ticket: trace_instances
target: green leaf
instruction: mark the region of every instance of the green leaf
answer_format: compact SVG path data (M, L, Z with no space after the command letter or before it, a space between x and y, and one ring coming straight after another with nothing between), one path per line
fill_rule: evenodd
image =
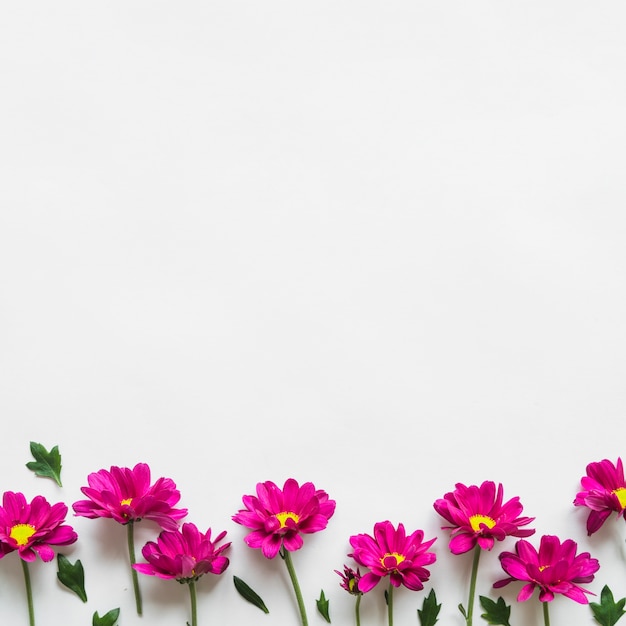
M114 626L119 616L120 610L121 609L117 608L109 611L102 617L99 616L97 611L93 614L92 626Z
M235 587L241 596L249 602L253 604L267 614L270 613L260 596L253 590L241 579L233 575L233 579Z
M421 626L434 626L438 620L437 617L441 608L441 604L437 604L436 594L433 588L423 602L422 609L417 610L419 622Z
M511 607L507 605L502 597L498 597L496 602L485 596L479 596L480 603L485 612L480 616L489 623L487 624L506 626L511 626L509 622Z
M331 620L329 614L329 601L325 597L324 591L321 589L320 599L316 600L317 608L319 612L326 621L326 622L331 623Z
M37 475L43 477L48 477L53 479L61 488L62 486L60 475L61 473L61 456L56 445L48 452L44 446L38 443L30 441L30 449L31 453L36 460L26 463L26 467Z
M596 622L602 626L612 626L625 614L624 607L626 603L626 598L621 599L615 604L613 595L609 587L606 584L601 591L601 603L590 603L590 607L593 613Z
M74 565L63 555L58 552L57 557L58 569L57 576L60 582L68 588L76 593L83 602L87 602L87 597L84 586L84 570L81 561L78 559Z
M466 620L467 620L467 615L465 609L461 603L460 603L457 608Z

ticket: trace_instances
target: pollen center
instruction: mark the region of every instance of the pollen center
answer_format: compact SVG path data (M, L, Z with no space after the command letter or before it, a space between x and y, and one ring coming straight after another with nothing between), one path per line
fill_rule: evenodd
M130 505L132 501L132 498L127 498L120 501L120 505L125 506Z
M543 566L539 566L538 568L540 572L543 572L545 569L551 567L548 565L541 565Z
M299 521L299 516L295 513L288 511L278 513L275 517L279 520L280 525L280 529L286 527L286 521L289 519L293 520L297 524Z
M36 532L36 528L29 524L15 524L11 529L10 533L10 537L15 540L18 546L23 546L27 544L31 536Z
M626 508L626 488L622 487L621 487L611 492L615 494L619 501L620 505L622 509Z
M386 553L380 560L381 565L387 569L396 568L401 563L405 560L405 556L396 552L391 553Z
M486 525L489 529L493 528L496 524L495 520L487 516L479 514L477 514L470 517L469 520L472 528L475 532L479 532L481 529L481 524Z

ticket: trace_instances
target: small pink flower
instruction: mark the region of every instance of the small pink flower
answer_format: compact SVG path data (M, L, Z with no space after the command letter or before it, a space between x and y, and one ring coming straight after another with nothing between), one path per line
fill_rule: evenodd
M577 494L574 501L575 506L585 506L591 510L586 523L588 535L595 533L603 524L613 511L617 512L618 517L625 518L626 500L626 482L621 458L618 458L616 465L606 459L588 464L586 468L587 475L581 478L582 491Z
M0 559L9 553L17 550L20 558L26 562L33 562L38 554L44 562L51 561L54 557L53 545L68 545L74 543L77 539L77 535L71 526L63 524L68 510L67 506L61 502L51 506L43 496L36 496L29 505L23 494L8 491L3 494L3 505L0 509Z
M162 531L156 542L149 542L142 548L142 553L147 562L133 565L134 569L144 574L153 575L165 579L175 579L181 582L196 580L206 573L221 574L225 571L229 564L229 559L221 554L231 546L230 542L216 546L226 535L226 530L219 534L215 539L211 541L211 528L205 533L200 532L193 523L183 523L182 528L172 531Z
M514 497L503 504L503 489L500 483L496 489L495 482L485 481L479 486L467 486L457 482L454 492L446 493L443 499L437 499L433 505L437 513L453 525L441 527L452 530L449 548L453 554L462 554L479 545L481 549L492 550L495 540L502 541L506 536L525 537L532 535L536 530L519 528L532 522L536 518L518 517L523 509L518 497Z
M528 582L522 588L517 597L517 601L527 601L532 595L535 587L539 587L539 601L544 602L551 602L557 593L561 594L582 604L587 604L588 600L585 594L593 594L577 585L592 581L599 568L597 559L590 558L590 554L586 552L576 555L577 544L570 538L561 543L557 536L545 535L541 538L539 552L528 542L520 539L515 546L515 553L505 552L499 555L502 567L509 577L496 582L493 588L500 588L514 581Z
M160 478L151 486L150 467L144 463L138 463L132 469L112 466L109 471L103 469L88 476L88 487L82 487L80 491L90 499L74 502L73 508L76 515L92 519L99 518L111 518L122 524L147 519L152 520L164 529L173 530L177 528L180 519L186 516L188 510L174 508L180 499L180 494L171 478Z
M299 550L303 544L302 533L314 533L325 529L335 510L336 502L330 499L325 491L316 489L312 483L308 482L300 486L295 479L289 478L285 482L282 490L270 480L256 485L257 496L245 495L242 499L246 508L240 510L231 518L237 523L253 530L243 539L249 547L261 549L264 556L269 559L274 559L282 547L287 551Z
M383 577L389 576L391 584L395 587L402 585L412 590L423 590L423 583L429 579L431 573L423 566L435 563L436 555L432 552L428 552L428 548L434 543L435 538L423 543L424 534L422 530L417 530L407 537L402 522L396 530L390 521L375 523L373 536L362 534L351 536L349 540L354 552L348 555L361 565L371 570L361 577L358 583L358 589L365 594L376 586Z
M344 571L342 572L334 570L341 578L340 586L351 594L354 595L360 595L364 592L359 591L358 585L361 578L361 574L359 568L355 570L344 564Z

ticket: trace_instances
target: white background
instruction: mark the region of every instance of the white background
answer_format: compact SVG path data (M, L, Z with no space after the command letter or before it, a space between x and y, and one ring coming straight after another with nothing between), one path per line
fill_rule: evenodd
M592 592L609 583L618 598L626 595L625 525L613 517L593 538L585 536L585 512L571 505L587 463L623 454L626 395L626 227L624 173L626 169L626 6L621 2L408 2L86 2L4 2L0 10L0 405L3 429L0 488L72 504L91 471L145 460L157 476L174 478L193 523L229 533L231 566L221 578L206 576L199 583L199 624L298 624L299 617L283 562L267 560L243 544L244 529L230 520L258 481L311 480L338 502L325 532L309 537L294 558L313 626L325 624L314 607L321 588L330 599L332 624L352 624L354 603L332 571L350 562L348 537L386 519L437 537L431 582L443 604L440 624L463 626L456 605L466 601L471 555L452 556L432 503L457 483L503 482L506 497L519 496L538 533L573 538L602 562ZM181 624L190 618L186 588L143 575L145 617L135 616L123 528L110 521L70 516L80 541L61 551L86 567L87 605L55 581L56 563L31 566L38 626L91 624L91 614L121 607L120 626ZM28 624L21 568L14 553L0 561L0 624ZM64 488L26 470L30 440L61 447ZM551 604L552 624L592 624L591 610L562 597ZM395 595L395 625L416 624L424 594L401 589ZM503 576L496 555L515 544L510 538L482 557L478 593L490 595L492 582ZM502 590L516 625L542 622L539 601L516 605L517 583ZM382 584L361 604L363 626L386 623ZM231 575L241 576L267 601L269 616L238 597ZM156 537L156 527L144 524L138 542Z

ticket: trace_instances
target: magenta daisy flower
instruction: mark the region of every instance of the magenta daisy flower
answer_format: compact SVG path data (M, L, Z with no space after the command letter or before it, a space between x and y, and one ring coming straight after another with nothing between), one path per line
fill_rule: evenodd
M295 479L290 478L285 481L282 491L275 483L268 481L256 485L257 496L245 495L242 499L245 507L232 517L233 521L253 530L243 538L248 546L256 549L260 548L265 558L272 559L279 554L286 564L292 583L298 605L303 626L308 623L306 610L291 558L291 552L301 549L303 542L301 534L314 533L325 529L335 510L336 502L330 499L325 491L316 489L312 482L306 482L301 487Z
M341 578L340 586L351 594L354 595L362 595L363 592L359 589L358 585L361 578L361 573L358 567L356 571L344 564L344 571L334 570Z
M536 518L518 517L523 509L518 497L514 497L503 504L503 489L500 483L496 489L495 482L485 481L479 486L467 486L457 482L454 492L446 493L443 499L437 499L433 505L438 514L452 524L441 528L452 530L449 548L453 554L463 554L477 545L482 549L491 550L496 540L501 541L507 536L526 537L535 533L534 529L521 529Z
M538 552L528 541L520 540L515 544L515 553L503 552L499 557L502 567L509 577L498 581L493 585L496 589L515 581L526 582L517 596L517 601L527 601L532 595L535 587L539 587L539 600L544 603L553 601L555 594L561 594L581 604L588 604L587 594L592 593L579 586L579 584L591 582L599 568L597 559L590 558L588 551L576 555L577 544L569 538L562 543L557 536L545 535L541 538Z
M90 499L74 502L73 508L76 515L91 519L102 518L110 518L127 527L127 539L137 613L142 615L142 601L136 572L133 567L135 563L134 534L134 523L146 519L154 521L165 530L174 530L178 528L179 520L187 515L187 509L174 508L180 499L180 494L171 478L160 478L152 485L150 467L144 463L138 463L132 469L113 466L108 470L103 469L88 475L88 487L82 487L80 491Z
M51 546L56 545L68 545L74 543L77 539L77 535L71 526L63 524L68 510L66 504L58 503L51 506L43 496L36 496L29 505L23 494L8 491L3 494L3 504L0 508L0 558L13 551L17 551L19 556L23 561L33 562L38 554L44 562L50 562L54 557L54 551Z
M286 479L282 490L274 483L270 481L258 483L256 488L257 496L247 495L242 498L245 509L239 510L232 520L253 530L243 539L249 547L261 549L264 556L269 559L274 559L282 548L287 551L296 551L303 546L302 533L314 533L325 529L335 510L336 503L323 490L317 490L310 481L300 486L294 478Z
M585 506L591 510L586 523L588 535L595 533L603 524L612 512L616 512L618 517L625 518L626 500L626 482L624 476L624 471L621 458L618 458L615 465L609 460L605 459L599 462L593 462L587 465L586 469L587 475L581 478L582 491L577 494L574 501L575 506Z
M195 583L203 574L210 573L218 575L223 573L229 565L229 559L221 554L231 546L230 542L221 545L217 545L226 535L226 531L221 532L215 539L211 541L211 528L205 533L200 532L194 524L185 522L180 530L168 531L162 531L156 542L149 542L142 548L142 553L147 562L133 565L135 570L148 575L152 575L165 579L175 579L180 583L188 584L190 593L191 605L192 626L197 626L197 604Z
M154 521L165 530L175 530L178 526L179 520L187 515L187 509L178 509L174 508L180 499L180 494L171 478L159 478L154 484L150 485L151 475L149 466L144 463L138 463L132 469L113 466L108 470L103 469L88 476L88 487L82 487L80 491L90 499L74 502L73 508L76 515L93 519L101 517L113 519L121 524L148 519Z
M389 576L391 585L395 587L402 585L412 590L423 590L423 583L429 579L430 573L424 566L434 563L437 555L427 549L434 543L435 538L425 542L423 530L417 530L407 537L403 523L396 529L389 520L374 524L374 535L362 534L351 536L349 540L354 551L349 555L359 564L371 570L359 578L358 587L361 592L366 593L375 587L383 577Z

